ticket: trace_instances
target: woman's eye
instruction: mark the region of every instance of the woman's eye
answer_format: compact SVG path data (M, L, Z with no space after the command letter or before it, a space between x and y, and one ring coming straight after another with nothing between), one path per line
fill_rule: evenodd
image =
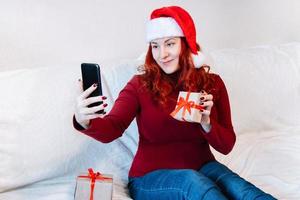
M157 49L159 47L156 45L152 45L153 50L154 49Z
M175 45L175 43L168 43L167 46L171 47Z

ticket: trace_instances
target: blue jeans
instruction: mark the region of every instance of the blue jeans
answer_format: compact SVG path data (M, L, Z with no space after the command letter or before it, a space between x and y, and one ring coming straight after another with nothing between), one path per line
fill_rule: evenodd
M200 199L209 200L224 200L228 199L233 200L274 200L275 198L268 194L262 191L233 172L224 165L216 161L205 164L199 171L188 169L166 169L156 170L140 177L129 178L129 182L128 185L131 197L135 200L202 200Z

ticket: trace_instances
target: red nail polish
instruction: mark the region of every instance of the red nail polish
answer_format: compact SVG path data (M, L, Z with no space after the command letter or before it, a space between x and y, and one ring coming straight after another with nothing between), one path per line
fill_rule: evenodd
M105 103L103 106L104 107L106 107L108 104Z
M102 96L103 101L104 100L108 98L106 96Z
M204 105L203 101L201 104L200 102L200 105Z
M200 100L204 100L204 97L201 97Z
M98 85L95 83L94 82L93 87L96 87Z
M202 112L205 110L201 109L199 110Z

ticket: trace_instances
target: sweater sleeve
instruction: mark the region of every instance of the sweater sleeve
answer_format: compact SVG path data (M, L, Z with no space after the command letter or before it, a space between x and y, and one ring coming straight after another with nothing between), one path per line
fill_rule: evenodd
M112 141L121 136L133 120L135 117L139 109L139 104L137 90L138 77L134 76L120 92L118 97L115 102L111 110L104 118L100 118L92 119L90 125L87 129L83 130L80 126L74 126L77 130L95 139L104 143L108 143Z
M219 90L219 94L218 98L214 102L214 106L213 106L210 118L211 126L211 130L207 133L203 131L204 136L212 147L218 151L223 154L228 154L232 149L235 143L236 139L235 133L232 124L231 117L231 113L228 94L225 85L220 76L216 76L216 85Z

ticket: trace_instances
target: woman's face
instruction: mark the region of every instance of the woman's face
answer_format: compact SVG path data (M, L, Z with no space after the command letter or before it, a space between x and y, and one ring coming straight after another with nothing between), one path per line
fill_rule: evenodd
M175 72L180 68L179 63L179 57L181 50L181 41L180 37L166 37L164 38L156 39L151 41L150 44L152 48L152 54L154 59L163 71L167 74L171 74Z

